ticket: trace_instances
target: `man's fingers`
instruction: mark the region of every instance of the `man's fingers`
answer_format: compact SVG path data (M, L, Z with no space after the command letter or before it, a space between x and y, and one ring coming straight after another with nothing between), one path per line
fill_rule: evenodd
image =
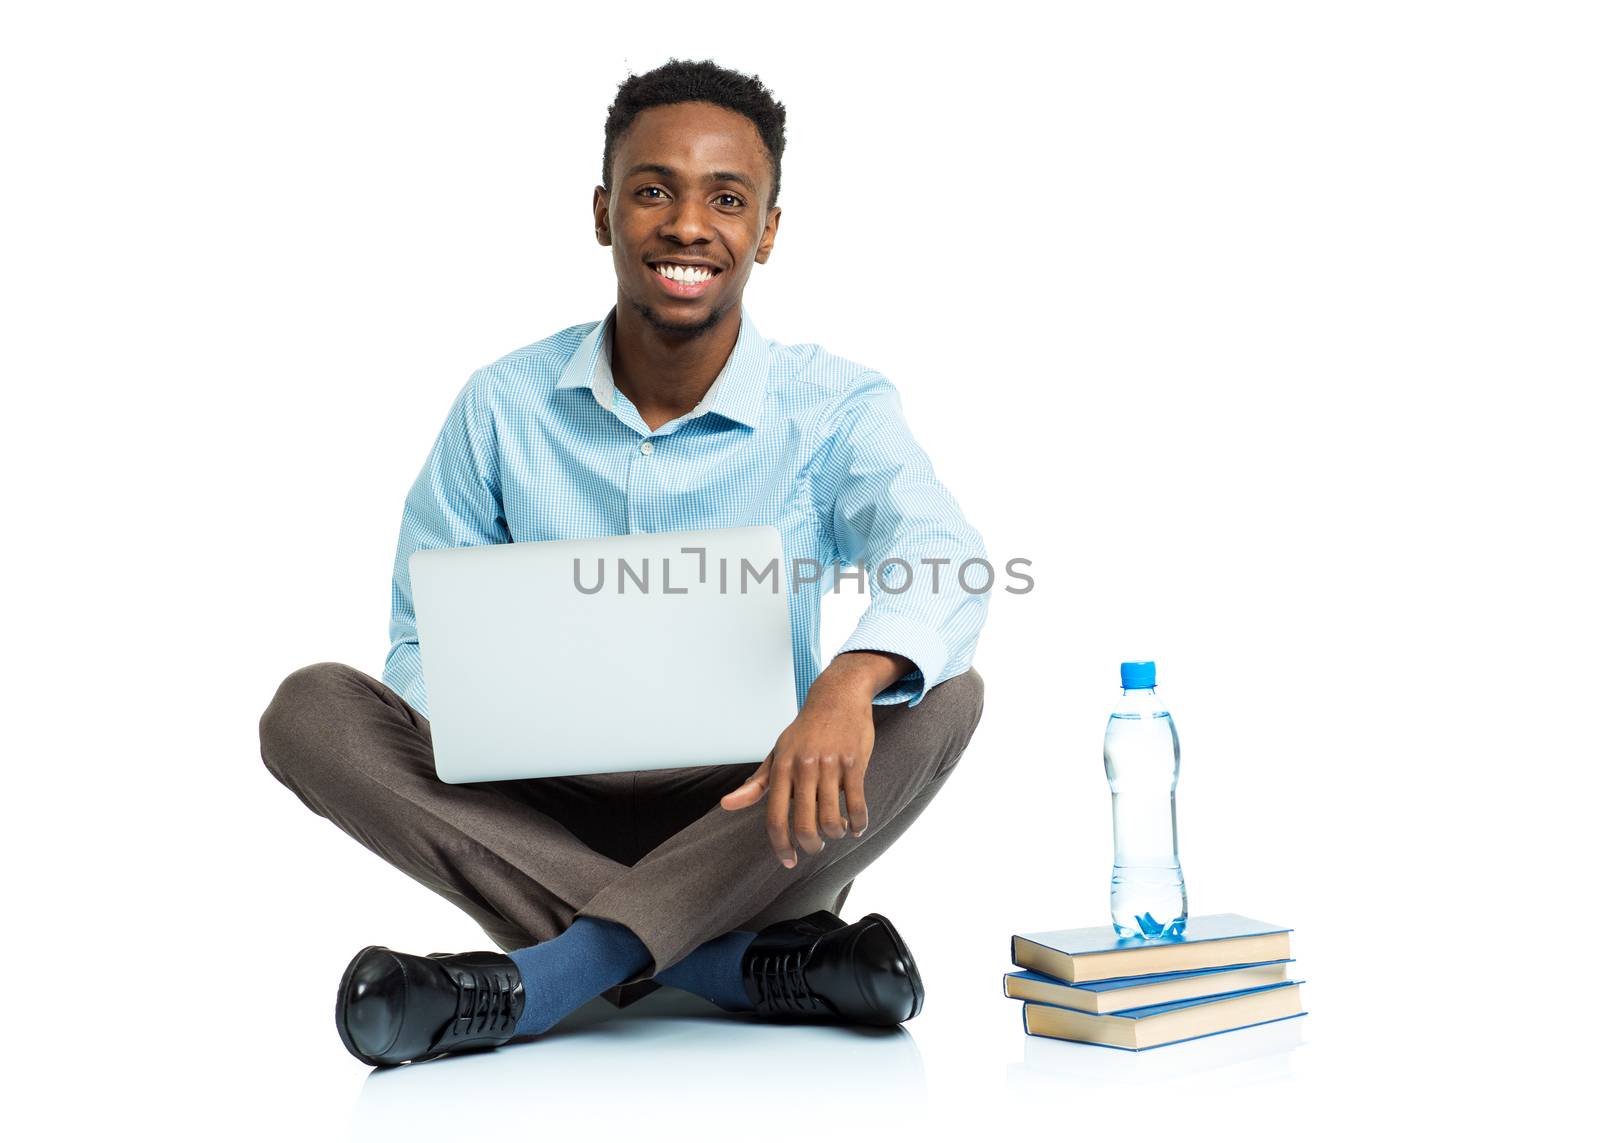
M768 778L773 755L769 753L760 766L746 781L734 790L722 797L721 802L722 807L729 810L742 809L760 800L768 788Z
M790 755L784 754L775 755L769 778L766 823L772 850L786 867L793 867L798 861L790 840L789 827L789 814L791 798L792 769Z
M816 755L803 755L796 760L794 773L795 777L793 789L793 831L796 842L808 854L819 853L826 844L818 832L818 795L820 760Z
M868 825L868 813L864 785L867 758L853 755L845 755L842 761L843 778L851 836L859 837L863 835Z
M834 839L843 837L846 832L846 826L840 814L840 784L842 763L839 756L831 754L822 757L819 771L817 799L818 811L818 829L825 838Z

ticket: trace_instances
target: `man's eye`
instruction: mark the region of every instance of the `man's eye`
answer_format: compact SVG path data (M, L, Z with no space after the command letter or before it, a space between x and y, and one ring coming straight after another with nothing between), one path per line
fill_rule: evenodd
M718 201L729 200L725 205L732 206L738 206L743 205L743 200L731 193L724 193L717 196Z
M650 195L652 191L664 194L663 189L657 186L647 186L640 189L637 193L641 195Z

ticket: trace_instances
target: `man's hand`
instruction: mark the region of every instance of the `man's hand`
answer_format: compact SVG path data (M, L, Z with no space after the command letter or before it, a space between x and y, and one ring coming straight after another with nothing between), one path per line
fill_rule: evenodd
M867 651L840 654L815 681L797 718L784 730L758 770L743 785L721 798L722 808L735 811L753 805L769 794L766 819L770 843L781 864L792 868L797 861L790 835L790 810L793 806L793 837L808 854L819 853L825 845L824 837L862 836L869 824L864 781L874 742L872 697L915 667L903 656ZM841 789L847 805L844 818L840 810Z

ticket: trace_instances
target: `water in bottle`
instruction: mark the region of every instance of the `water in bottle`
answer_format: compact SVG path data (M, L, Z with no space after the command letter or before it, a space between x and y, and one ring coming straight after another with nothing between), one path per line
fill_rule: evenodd
M1117 936L1150 938L1182 935L1187 915L1186 887L1178 857L1175 794L1179 765L1179 742L1171 716L1155 689L1155 663L1146 661L1121 663L1122 696L1109 719L1104 741L1104 767L1112 792L1115 856L1111 885L1111 912Z

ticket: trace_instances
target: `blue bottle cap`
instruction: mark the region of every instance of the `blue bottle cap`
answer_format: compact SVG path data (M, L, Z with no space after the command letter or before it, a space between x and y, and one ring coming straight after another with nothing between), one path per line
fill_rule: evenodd
M1121 662L1120 668L1122 689L1141 689L1154 687L1156 683L1155 663L1150 661Z

